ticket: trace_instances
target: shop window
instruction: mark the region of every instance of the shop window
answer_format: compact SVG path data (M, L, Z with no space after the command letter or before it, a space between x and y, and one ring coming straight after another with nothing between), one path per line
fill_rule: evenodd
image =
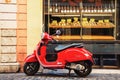
M56 30L60 29L62 33L59 37L53 36L56 39L61 40L65 40L69 41L74 40L115 40L119 39L119 24L117 21L119 20L117 16L119 15L119 11L117 7L118 7L119 3L117 3L117 0L81 0L80 2L76 3L77 0L73 0L75 3L75 5L71 5L68 1L56 0L45 0L44 3L44 17L45 31L49 33L50 35L54 34Z

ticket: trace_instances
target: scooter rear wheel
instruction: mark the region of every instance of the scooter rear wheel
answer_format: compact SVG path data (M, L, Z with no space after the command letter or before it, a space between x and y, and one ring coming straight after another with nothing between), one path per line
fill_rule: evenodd
M91 73L92 69L92 65L86 62L82 62L84 63L79 63L85 67L85 69L83 70L74 70L74 71L77 75L81 77L85 77L89 75Z
M36 72L37 74L37 70L38 71L40 66L39 63L40 62L27 62L26 64L25 62L23 69L25 74L29 76L31 76L35 74Z

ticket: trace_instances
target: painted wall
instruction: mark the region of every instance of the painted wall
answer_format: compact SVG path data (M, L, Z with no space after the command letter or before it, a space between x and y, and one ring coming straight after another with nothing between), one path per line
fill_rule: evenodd
M42 21L43 19L42 16L43 18L42 14L43 16L42 8L43 10L42 6L43 0L28 0L27 4L28 2L27 7L27 54L31 54L36 46L36 45L39 41L40 40L40 36L42 29Z

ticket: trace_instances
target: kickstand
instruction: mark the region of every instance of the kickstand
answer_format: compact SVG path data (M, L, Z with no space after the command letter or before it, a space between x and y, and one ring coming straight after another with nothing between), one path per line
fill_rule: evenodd
M69 69L68 77L70 77L71 69Z

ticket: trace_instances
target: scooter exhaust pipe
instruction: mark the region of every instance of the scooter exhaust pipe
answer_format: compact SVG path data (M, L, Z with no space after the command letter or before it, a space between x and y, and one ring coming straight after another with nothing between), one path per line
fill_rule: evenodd
M76 70L84 70L86 68L82 65L80 64L76 64L72 63L71 64L66 66L67 69Z

